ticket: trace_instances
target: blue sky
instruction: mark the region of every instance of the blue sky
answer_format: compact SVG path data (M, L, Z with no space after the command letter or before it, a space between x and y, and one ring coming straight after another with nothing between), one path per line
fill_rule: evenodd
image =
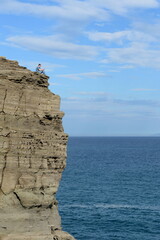
M150 136L160 134L160 0L154 0L54 0L1 0L0 11L0 23L1 27L0 36L0 55L16 61L34 71L37 64L41 63L50 77L49 82L51 91L61 96L61 110L65 112L63 123L66 132L71 136Z

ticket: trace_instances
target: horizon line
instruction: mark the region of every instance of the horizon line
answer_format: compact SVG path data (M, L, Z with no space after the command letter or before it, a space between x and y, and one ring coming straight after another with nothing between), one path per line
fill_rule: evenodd
M85 136L79 135L81 136L75 135L69 135L69 137L160 137L160 135L138 135L140 136L136 135L138 136L134 135L114 135L106 136L108 135L104 136L88 136L90 135Z

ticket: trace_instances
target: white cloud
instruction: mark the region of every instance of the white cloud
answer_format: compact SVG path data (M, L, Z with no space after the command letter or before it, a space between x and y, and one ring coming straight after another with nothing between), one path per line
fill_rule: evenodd
M38 1L34 1L30 2L28 1L24 2L16 0L1 0L0 12L4 13L15 14L27 14L46 17L71 19L84 21L88 19L107 20L109 15L108 10L112 11L117 14L122 14L126 12L132 8L158 8L160 3L156 0L113 0L88 0L84 1L76 0L57 0L46 2Z
M54 56L61 58L66 58L79 59L88 60L92 59L96 57L98 53L98 49L95 47L87 45L80 45L68 42L62 41L59 37L55 36L47 36L43 37L33 36L12 36L14 37L9 37L7 40L8 43L14 44L19 47L23 47L27 49L36 51Z
M94 3L90 5L89 1L66 0L61 0L51 1L50 4L38 4L34 1L33 3L29 3L16 0L1 0L1 3L0 12L4 13L15 14L26 14L38 16L41 16L49 18L58 18L72 20L78 20L84 21L88 19L93 18L103 20L108 19L108 15L106 9L100 8L96 6L95 8Z
M85 96L106 96L110 95L106 92L79 92L76 94L80 95Z
M103 72L86 72L88 73L83 73L67 74L61 74L56 76L62 78L67 78L75 80L81 80L83 78L100 78L107 77L107 74Z
M122 65L124 66L119 66L120 69L131 69L135 67L132 65Z
M156 91L160 91L160 89L148 89L142 88L138 88L136 89L132 89L132 91L145 92L151 92Z
M138 43L134 43L129 47L117 48L113 48L107 49L107 58L102 60L102 63L107 63L112 62L120 64L130 64L136 66L147 67L160 68L160 50L152 49L151 49L147 46L144 44Z
M158 41L159 40L160 34L160 21L158 17L158 21L156 18L156 22L155 20L153 24L153 22L136 22L138 21L133 22L133 28L136 29L138 30L136 31L142 32L149 35L150 33L150 36L154 36L154 39L155 37Z
M115 42L122 44L125 41L133 41L150 42L157 41L156 37L153 36L148 33L144 33L136 30L126 30L124 31L120 31L111 33L107 32L89 32L87 33L90 40L95 41Z
M108 56L100 62L105 63L110 63L125 64L116 69L116 70L124 68L132 68L135 66L147 67L160 68L160 45L159 41L160 33L160 28L159 23L149 24L145 24L142 22L138 22L133 24L133 28L126 30L114 32L87 32L89 39L93 41L100 41L107 44L106 52Z
M66 98L63 98L62 101L63 108L66 112L70 111L70 114L79 115L81 118L81 115L96 116L107 116L122 117L127 118L125 117L130 118L138 116L142 117L149 117L153 118L157 116L158 114L160 117L159 105L160 107L160 102L158 101L149 100L141 99L143 100L131 99L126 99L110 98L106 95L102 96L94 95L92 97L86 94L84 98L75 96Z
M49 81L49 86L60 86L62 85L58 83L54 83Z
M112 11L117 14L125 14L128 10L138 8L157 8L159 7L159 3L158 0L120 0L122 1L118 0L91 0L89 1L96 5L100 7L106 8Z

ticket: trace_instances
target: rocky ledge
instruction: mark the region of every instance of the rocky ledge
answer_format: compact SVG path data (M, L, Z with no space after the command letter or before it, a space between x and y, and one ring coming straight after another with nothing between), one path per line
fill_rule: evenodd
M58 188L62 173L66 165L66 149L68 136L64 132L62 124L62 118L64 114L60 110L60 97L52 93L48 90L48 76L33 72L23 67L19 66L17 61L10 61L3 57L0 57L0 240L75 240L71 235L61 230L61 220L58 211L57 201L55 196Z

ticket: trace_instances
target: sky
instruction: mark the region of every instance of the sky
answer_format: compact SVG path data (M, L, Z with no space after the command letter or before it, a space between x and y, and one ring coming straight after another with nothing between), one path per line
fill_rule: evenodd
M0 55L12 60L17 60L21 66L25 66L31 70L35 71L37 64L41 63L49 77L49 89L54 93L60 95L61 99L61 111L66 112L63 121L64 131L71 136L156 136L160 135L160 0L27 0L0 0Z

